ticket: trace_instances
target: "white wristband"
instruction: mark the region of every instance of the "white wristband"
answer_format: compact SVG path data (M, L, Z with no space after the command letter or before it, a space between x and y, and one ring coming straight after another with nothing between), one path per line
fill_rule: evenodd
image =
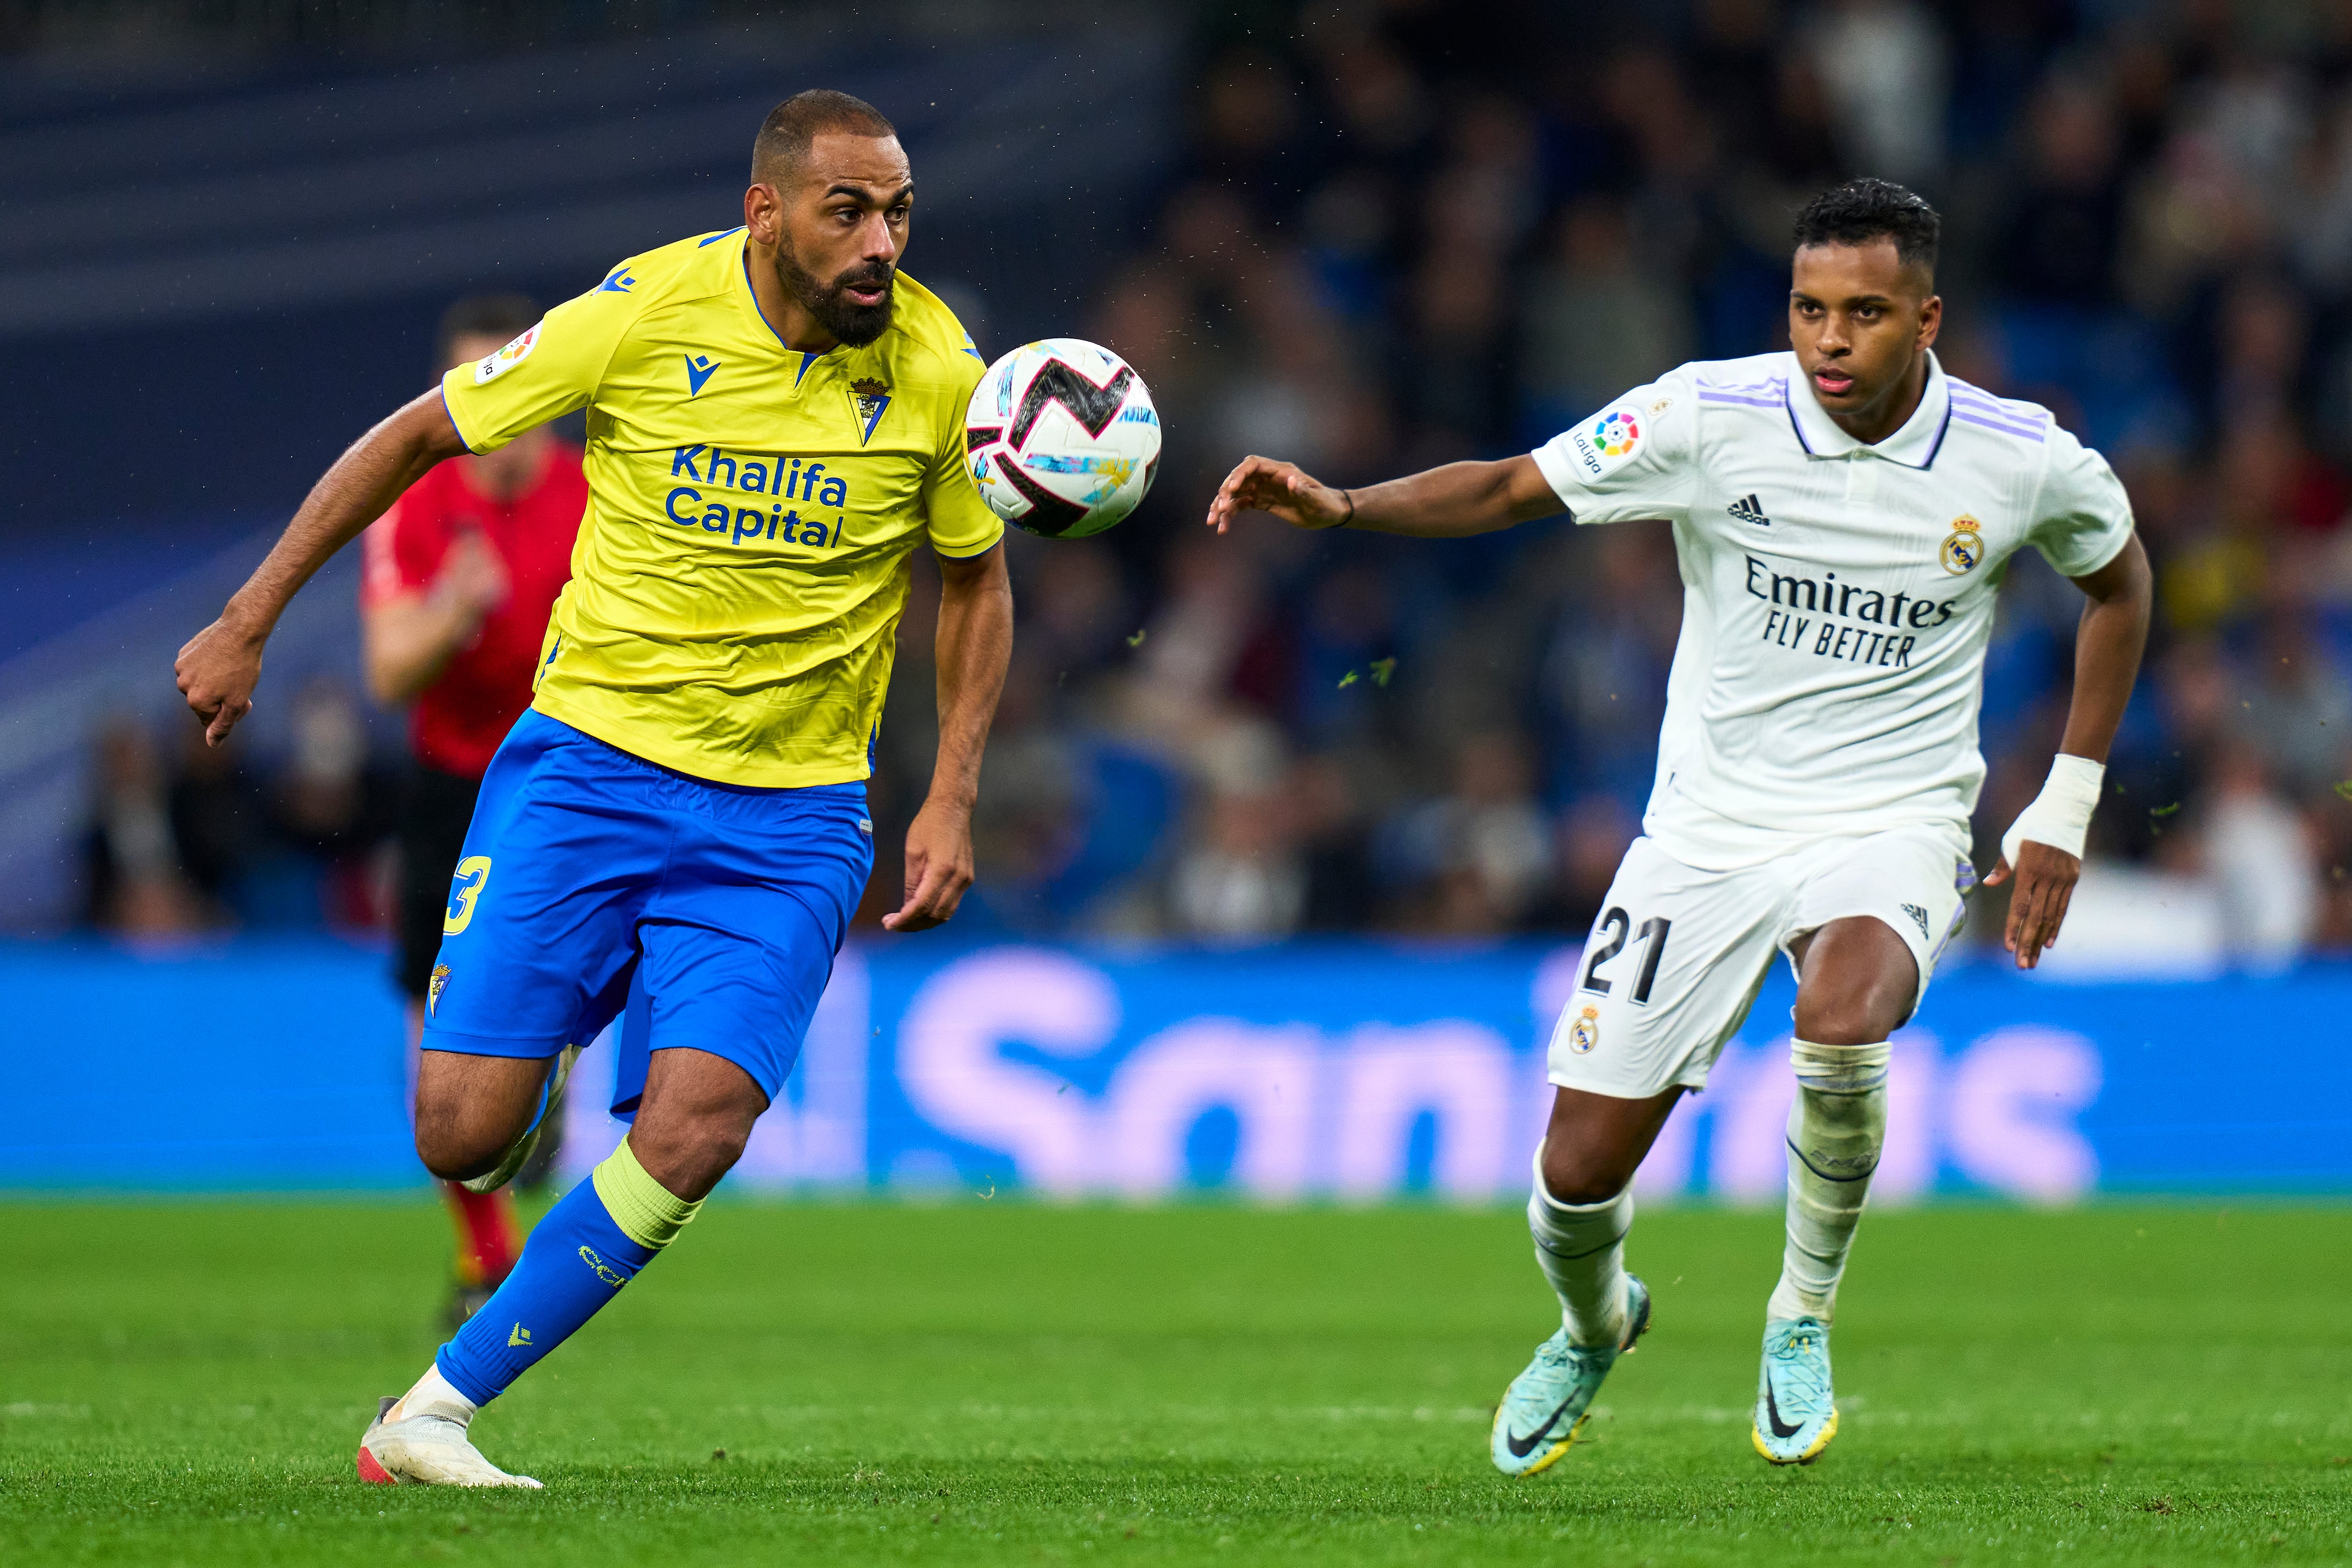
M2001 840L2002 853L2013 872L2023 842L2029 840L2058 849L2080 860L2083 855L2087 830L2103 786L2105 765L2062 752L2054 757L2052 770L2042 791L2019 817Z

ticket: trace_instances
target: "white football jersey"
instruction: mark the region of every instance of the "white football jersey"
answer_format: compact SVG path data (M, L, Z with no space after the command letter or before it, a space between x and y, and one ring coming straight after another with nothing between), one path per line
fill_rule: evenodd
M1675 858L1699 869L1727 870L1759 863L1818 838L1852 837L1914 824L1948 824L1963 852L1985 769L1977 744L1982 668L2007 559L2030 543L2062 574L2077 578L2105 566L2124 549L2133 528L2127 497L2107 464L2033 404L1998 398L1946 374L1932 356L1922 403L1902 429L1873 446L1847 436L1818 404L1792 352L1724 361L1694 362L1633 392L1534 452L1537 465L1580 524L1664 518L1672 523L1685 594L1645 831Z

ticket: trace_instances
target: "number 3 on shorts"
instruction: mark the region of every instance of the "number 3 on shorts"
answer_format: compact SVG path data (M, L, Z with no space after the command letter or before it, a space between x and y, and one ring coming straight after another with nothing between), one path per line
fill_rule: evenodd
M486 886L491 865L491 858L487 856L469 856L460 861L455 870L443 927L445 936L459 934L465 930L470 920L478 899Z

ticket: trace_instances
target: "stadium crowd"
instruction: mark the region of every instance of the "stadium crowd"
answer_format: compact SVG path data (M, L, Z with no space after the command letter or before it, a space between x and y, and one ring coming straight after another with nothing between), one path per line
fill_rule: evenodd
M1979 386L2047 403L2124 475L2159 578L2158 625L2092 841L2119 886L2199 889L2231 950L2256 960L2351 945L2352 676L2352 6L2123 3L1697 0L1598 47L1573 9L1499 4L1473 29L1437 0L1244 10L1201 32L1183 150L1150 224L1068 328L1127 354L1153 387L1170 438L1155 492L1134 519L1097 541L1013 540L1019 642L981 794L981 885L958 925L1032 936L1117 935L1245 942L1339 928L1459 936L1581 928L1592 916L1648 790L1681 595L1666 529L1541 524L1454 545L1292 533L1264 518L1221 540L1199 523L1216 480L1245 451L1288 456L1337 484L1530 447L1617 393L1681 361L1782 347L1789 216L1817 188L1861 172L1912 183L1945 211L1943 361ZM362 923L380 908L385 789L352 741L356 697L317 689L282 778L260 781L194 747L173 766L128 730L107 737L91 847L94 921L160 929L231 917L240 865L309 866L320 917ZM2039 784L2060 730L2079 595L2031 558L2012 568L1988 671L1979 863ZM866 915L892 906L896 845L929 778L934 575L917 570L874 789L881 860ZM1970 940L1998 940L1998 902L1980 895ZM918 247L910 271L952 278L955 258ZM180 893L142 904L141 866Z

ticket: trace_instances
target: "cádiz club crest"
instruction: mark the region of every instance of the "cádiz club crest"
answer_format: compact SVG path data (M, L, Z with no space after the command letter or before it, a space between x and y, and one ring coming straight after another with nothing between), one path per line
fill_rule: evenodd
M436 1015L438 999L445 990L452 972L450 965L437 963L431 971L428 979L428 1015Z
M879 380L863 378L851 382L851 395L861 434L861 445L867 443L890 401L889 388Z
M1979 533L1982 524L1971 515L1964 514L1953 520L1953 530L1941 544L1940 559L1944 570L1954 575L1964 575L1975 569L1984 559L1985 549Z
M1577 1054L1589 1054L1596 1048L1599 1041L1600 1030L1597 1006L1586 1005L1569 1030L1568 1041L1570 1051Z

